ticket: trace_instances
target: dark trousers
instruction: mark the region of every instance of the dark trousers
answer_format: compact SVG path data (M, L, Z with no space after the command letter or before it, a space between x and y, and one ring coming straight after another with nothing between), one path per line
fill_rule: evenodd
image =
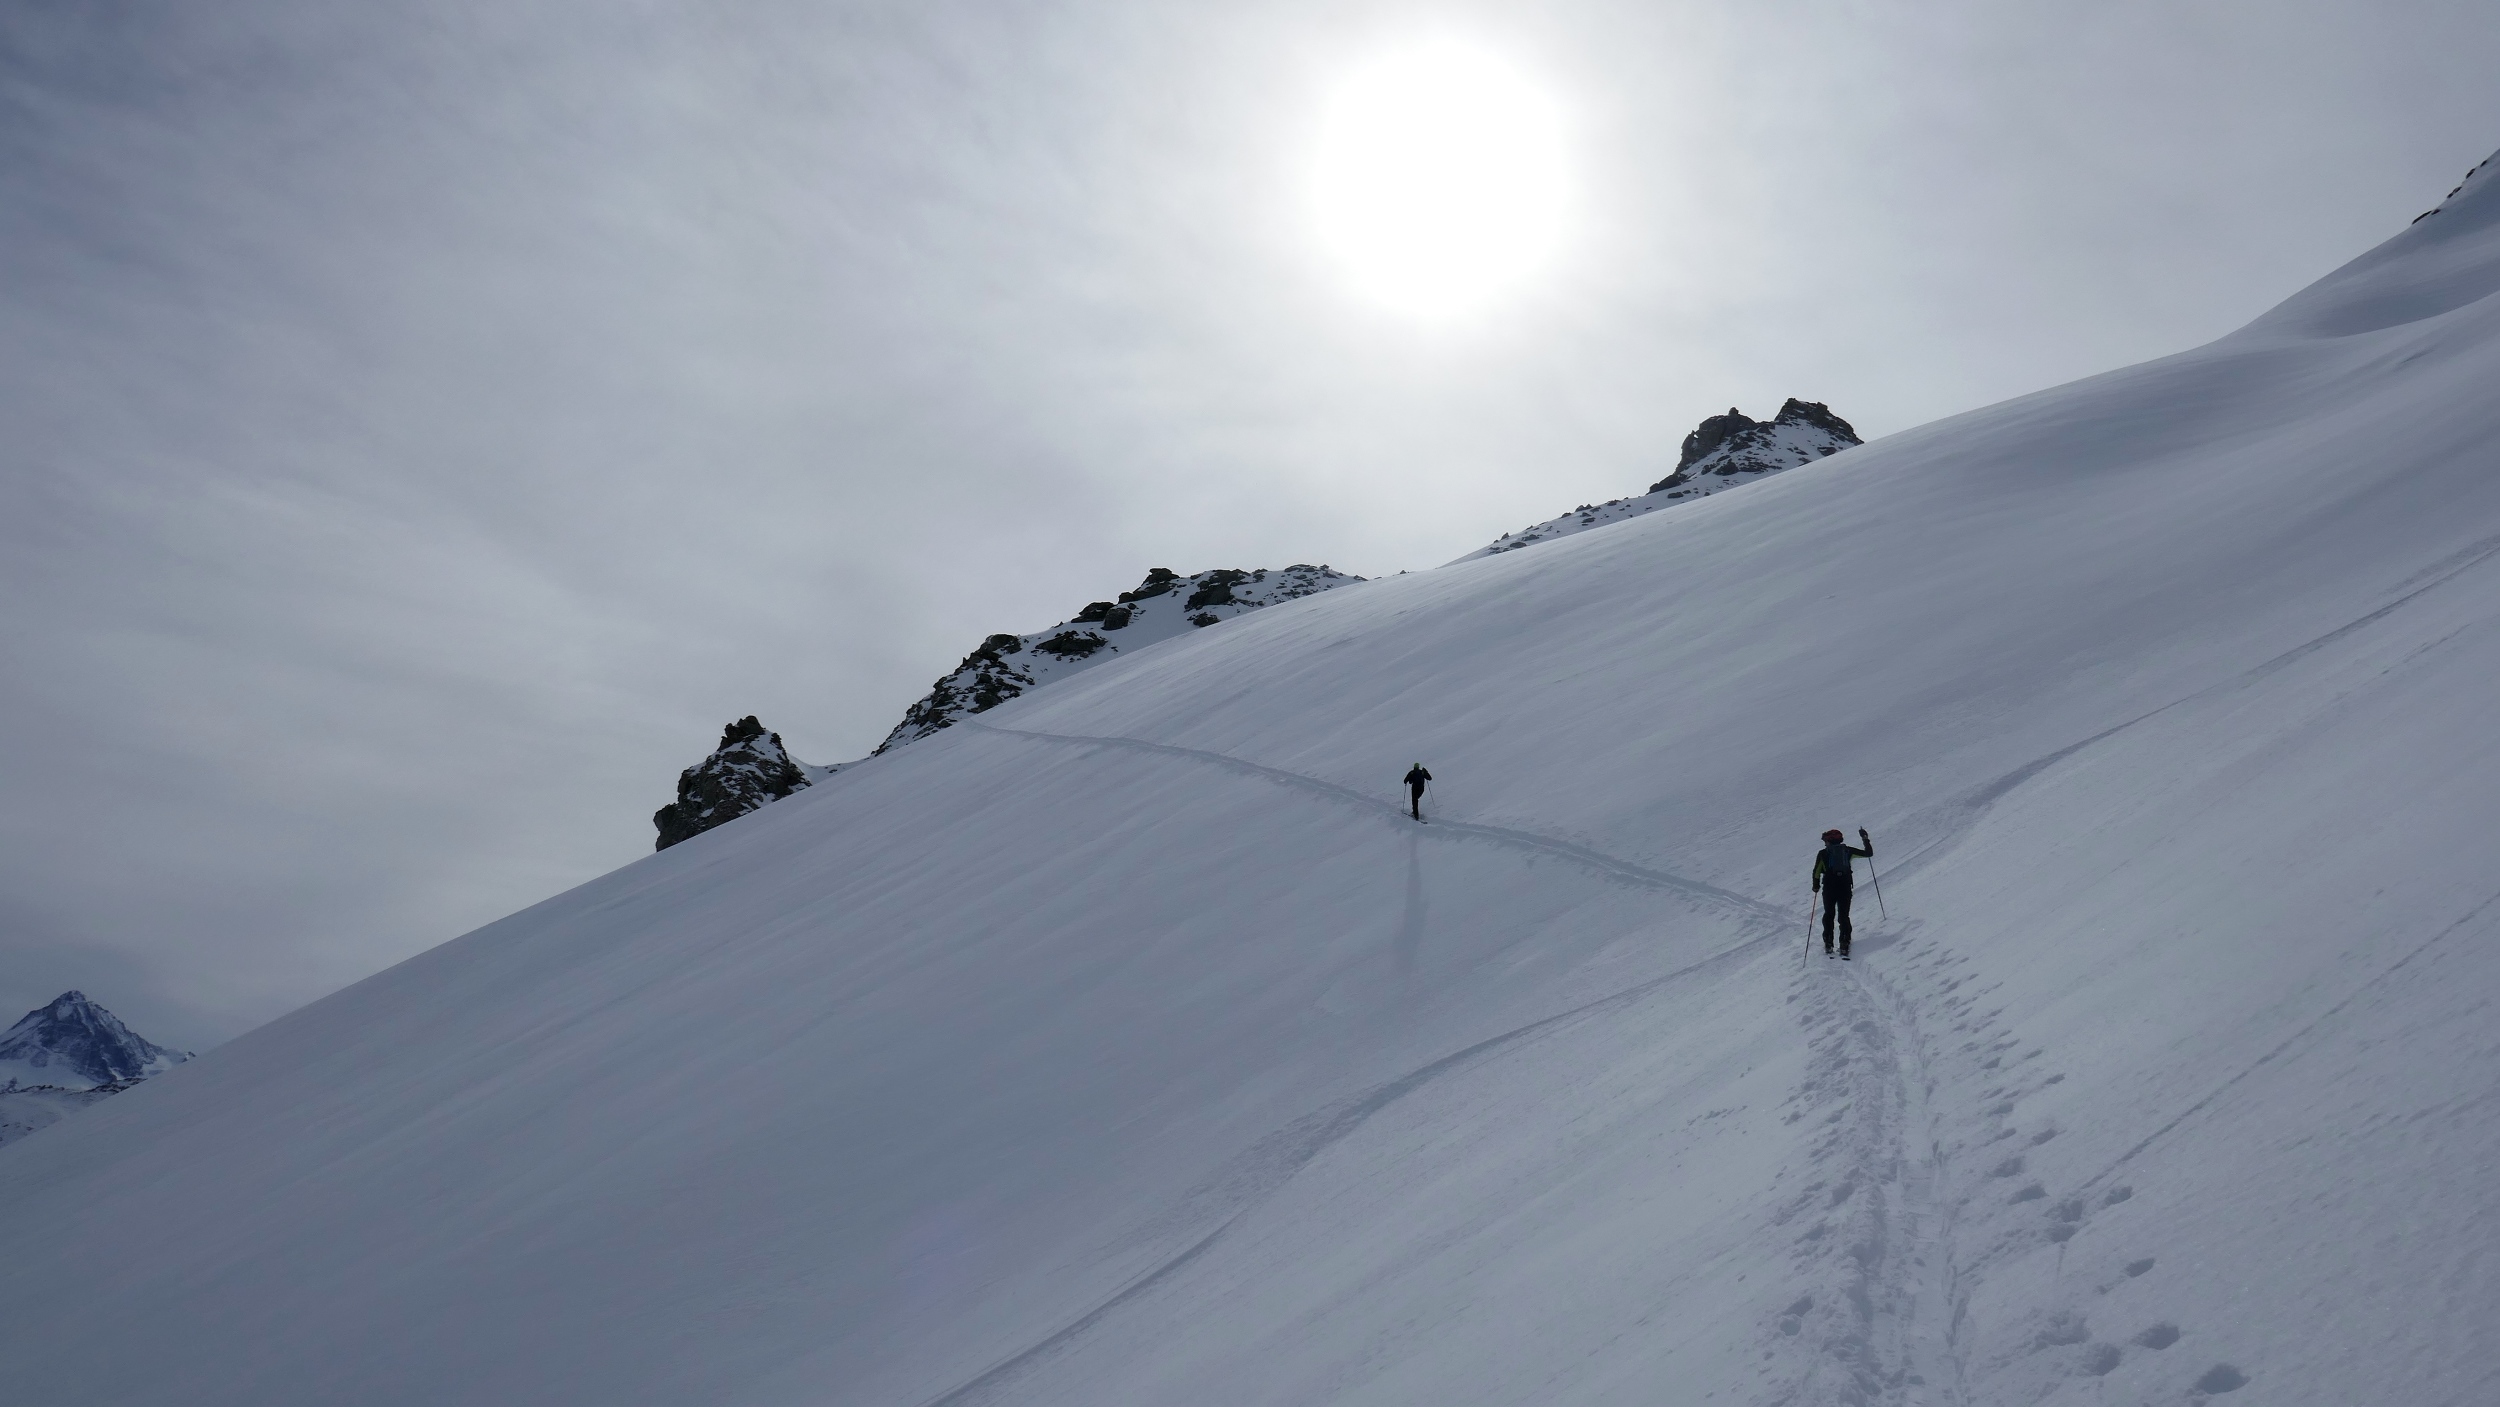
M1411 813L1415 819L1420 820L1420 801L1425 789L1421 786L1410 786L1410 797Z
M1850 911L1853 893L1850 888L1826 884L1822 891L1823 902L1822 915L1824 945L1827 951L1833 950L1834 920L1837 914L1838 936L1838 951L1846 955L1850 950L1852 931Z

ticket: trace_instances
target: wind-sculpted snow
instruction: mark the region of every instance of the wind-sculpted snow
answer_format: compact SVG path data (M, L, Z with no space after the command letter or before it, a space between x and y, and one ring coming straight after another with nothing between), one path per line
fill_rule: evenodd
M1304 1404L2483 1402L2500 1398L2485 1322L2500 1297L2500 1133L2489 1009L2500 988L2500 742L2488 720L2500 659L2500 305L2463 275L2500 249L2486 187L2470 183L2433 218L2222 343L1908 432L1699 502L1519 551L1287 601L1111 659L406 963L0 1152L0 1353L24 1396L127 1403ZM1870 828L1889 919L1863 884L1856 962L1827 961L1807 939L1805 879L1817 831ZM1422 825L1400 814L1397 778L1418 759L1437 777Z

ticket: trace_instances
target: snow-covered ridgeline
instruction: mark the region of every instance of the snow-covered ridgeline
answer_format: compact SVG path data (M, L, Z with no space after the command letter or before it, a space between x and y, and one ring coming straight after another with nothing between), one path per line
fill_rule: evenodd
M1725 415L1709 417L1684 439L1677 469L1641 495L1580 507L1563 516L1509 534L1456 560L1464 561L1517 550L1653 512L1813 462L1863 443L1851 426L1823 405L1789 398L1770 422L1756 422L1733 406Z
M1214 569L1183 577L1167 568L1152 568L1138 587L1110 601L1092 602L1070 619L1028 635L992 634L913 705L872 756L929 736L1035 689L1148 646L1278 602L1297 599L1364 580L1322 565L1298 564L1280 569ZM718 750L680 775L677 800L653 815L661 850L792 794L853 764L810 765L791 757L779 738L751 715L728 726Z
M1323 565L1298 564L1280 569L1213 569L1184 577L1167 568L1152 568L1139 586L1110 601L1094 601L1069 620L1027 635L993 634L910 708L875 753L934 735L960 721L1030 691L1139 649L1279 602L1306 597L1364 580Z
M1303 597L1364 580L1321 565L1298 564L1280 569L1214 569L1184 576L1166 568L1153 568L1137 588L1089 605L1070 619L1031 634L993 633L915 703L871 755L935 735L962 720L1111 659L1274 603ZM1699 498L1817 460L1861 443L1853 428L1823 405L1789 398L1771 421L1756 422L1736 408L1704 420L1683 440L1676 470L1641 496L1584 506L1570 514L1512 534L1459 560L1512 551ZM716 753L681 774L678 800L654 815L661 850L802 789L850 764L813 767L792 758L775 735L750 716L729 726Z

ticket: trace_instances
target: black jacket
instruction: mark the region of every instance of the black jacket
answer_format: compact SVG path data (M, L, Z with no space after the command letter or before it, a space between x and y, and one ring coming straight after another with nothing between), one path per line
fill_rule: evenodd
M1834 841L1826 844L1817 854L1813 869L1813 888L1819 891L1827 881L1835 890L1848 891L1853 888L1853 874L1852 857L1872 858L1871 842L1866 849L1849 846L1843 841Z
M1405 777L1404 781L1410 790L1420 791L1426 783L1432 780L1432 775L1418 763Z

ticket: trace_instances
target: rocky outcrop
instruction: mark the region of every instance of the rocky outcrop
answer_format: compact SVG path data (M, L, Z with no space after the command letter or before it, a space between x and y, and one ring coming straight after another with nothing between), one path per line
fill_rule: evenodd
M2490 168L2495 160L2500 160L2500 153L2495 153L2493 157L2488 157L2468 171L2465 178L2441 200L2439 204L2415 217L2411 223L2417 224L2424 220L2440 213L2480 175Z
M1724 415L1709 417L1685 437L1676 469L1642 495L1580 507L1561 517L1512 533L1458 561L1513 551L1655 511L1824 458L1862 443L1853 428L1824 405L1790 398L1771 421L1757 421L1733 407Z
M789 795L836 771L838 767L811 767L792 758L779 738L751 715L727 725L715 753L680 774L675 802L658 810L652 818L658 833L655 848L660 851Z
M1862 443L1853 428L1823 405L1789 398L1770 422L1756 422L1733 407L1724 415L1708 417L1684 439L1676 471L1649 488L1650 494L1673 489L1706 474L1730 479L1740 475L1762 475L1797 466Z
M1163 567L1150 570L1136 589L1120 593L1116 600L1092 602L1067 621L1028 635L993 634L910 708L876 753L933 735L965 717L981 713L1043 685L1143 647L1262 607L1362 581L1323 565L1300 564L1280 569L1216 569L1185 576Z
M93 1103L127 1089L146 1078L192 1058L190 1053L159 1046L136 1034L108 1010L74 990L29 1013L0 1037L0 1145L48 1126Z

